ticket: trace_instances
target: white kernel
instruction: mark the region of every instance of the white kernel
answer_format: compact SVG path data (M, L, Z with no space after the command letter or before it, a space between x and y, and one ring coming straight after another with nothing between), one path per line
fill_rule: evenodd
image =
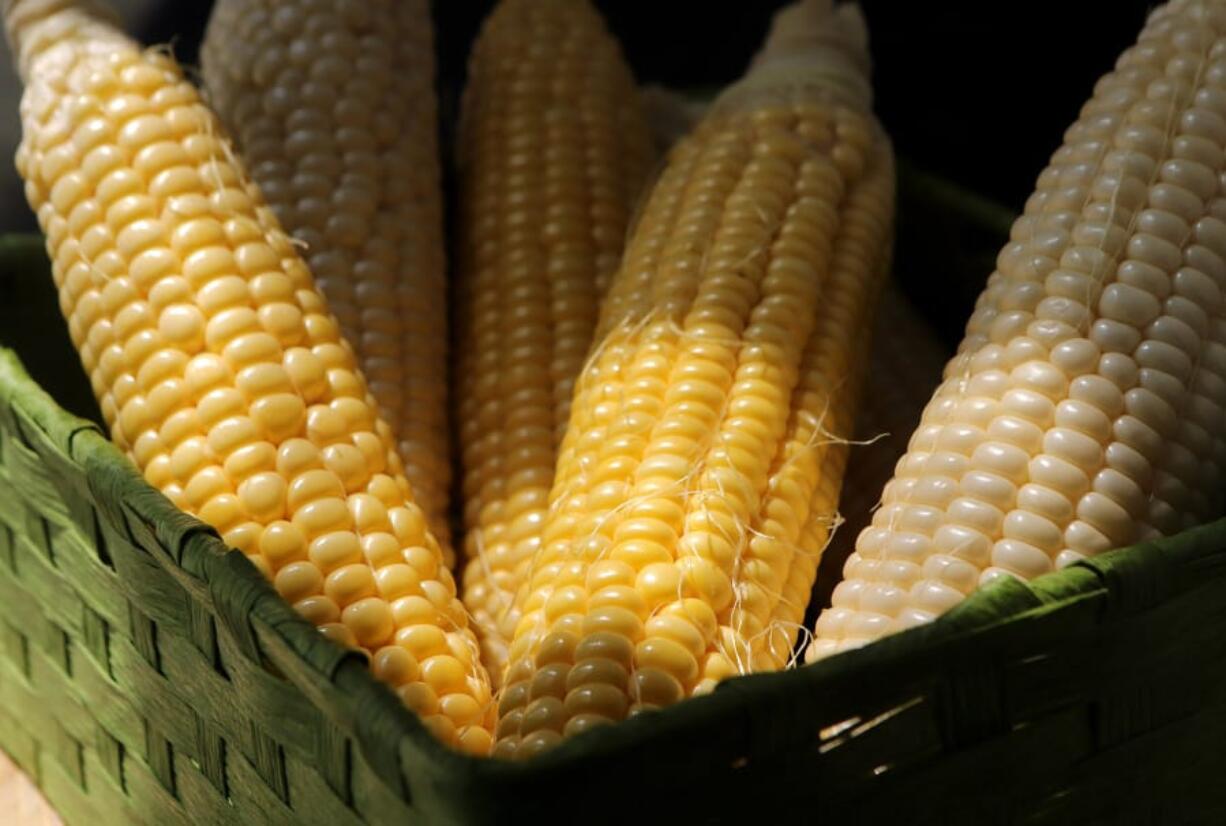
M911 587L910 595L916 607L923 611L938 615L945 612L964 599L964 594L956 588L942 582L933 580L923 580Z
M1112 421L1098 406L1082 401L1068 399L1058 404L1055 422L1059 427L1075 430L1092 438L1101 443L1110 441Z
M1053 401L1044 395L1033 391L1020 388L1010 389L1002 398L1001 403L1002 412L1022 418L1032 422L1040 427L1048 427L1053 420L1055 408Z
M988 436L995 440L1016 446L1029 453L1035 453L1041 444L1043 436L1043 430L1034 424L1021 418L1008 416L998 416L992 421L987 430Z
M1072 429L1060 427L1054 427L1045 434L1043 445L1045 454L1063 459L1078 468L1089 468L1098 466L1102 460L1103 446L1098 440Z
M1031 459L1028 469L1030 480L1044 486L1072 501L1079 497L1091 485L1088 476L1077 466L1057 456L1044 454Z
M1078 338L1064 341L1051 350L1051 360L1066 376L1076 377L1093 371L1097 364L1101 353L1097 345L1085 338Z
M1113 426L1113 434L1118 441L1131 448L1144 457L1151 465L1159 463L1163 457L1165 441L1162 436L1139 419L1131 415L1125 415L1116 419Z
M1101 318L1096 320L1090 330L1089 337L1093 343L1103 351L1110 353L1122 353L1131 354L1142 340L1141 334L1137 326L1129 323L1108 318ZM1118 284L1111 286L1122 286Z
M1042 550L1023 541L1012 539L1003 539L994 544L992 555L993 565L1011 572L1025 579L1029 580L1053 570L1053 560Z
M1168 437L1174 433L1178 422L1177 415L1173 407L1153 392L1143 387L1136 387L1125 394L1125 407L1129 414L1145 424L1164 437Z
M1146 336L1179 348L1184 354L1199 355L1201 335L1186 322L1180 318L1170 315L1163 315L1154 321L1146 330ZM1138 363L1142 363L1138 353L1137 358Z
M1086 556L1093 556L1111 549L1115 547L1111 541L1094 527L1081 520L1074 520L1065 531L1065 542L1069 549L1076 551Z
M952 523L963 525L986 536L993 536L998 534L1004 515L1001 510L990 505L968 497L962 497L953 501L947 509L947 516Z
M960 487L962 495L1004 510L1011 507L1016 495L1016 486L1007 479L999 475L981 470L975 470L967 473L961 478Z
M1077 515L1079 519L1093 527L1109 539L1114 546L1121 546L1131 541L1135 527L1133 519L1123 507L1104 494L1092 490L1080 499L1077 508Z
M1164 300L1170 294L1171 286L1171 279L1170 274L1149 263L1137 260L1127 260L1120 264L1116 273L1116 280L1122 283L1136 288L1155 297L1159 300Z
M1016 501L1017 507L1036 514L1054 523L1064 523L1071 519L1074 513L1074 505L1066 497L1048 487L1034 483L1028 483L1018 490Z
M1138 368L1131 356L1121 353L1106 353L1100 360L1098 371L1101 376L1111 381L1120 390L1126 390L1135 385L1138 379Z
M945 524L933 535L933 547L948 555L964 560L977 568L981 568L988 563L991 549L991 542L985 534L965 525L953 524Z
M1098 311L1109 319L1134 327L1143 327L1156 318L1162 312L1162 306L1154 295L1127 284L1117 282L1102 290L1102 298L1098 300Z

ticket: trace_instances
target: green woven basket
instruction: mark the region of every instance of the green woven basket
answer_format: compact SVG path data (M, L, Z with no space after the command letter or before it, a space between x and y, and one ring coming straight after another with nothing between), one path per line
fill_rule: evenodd
M211 530L180 512L148 486L89 418L97 416L58 313L39 238L0 239L0 341L14 349L0 348L0 746L31 774L69 824L323 824L668 822L895 824L1226 823L1226 593L1226 522L1104 556L1026 585L1010 581L985 589L936 622L807 668L729 681L712 695L575 738L528 764L511 764L463 757L436 744L390 692L372 680L360 658L328 643L284 603L241 554L228 552ZM997 244L1000 220L921 234L927 242L965 248L969 232L985 232ZM903 224L899 248L919 252Z

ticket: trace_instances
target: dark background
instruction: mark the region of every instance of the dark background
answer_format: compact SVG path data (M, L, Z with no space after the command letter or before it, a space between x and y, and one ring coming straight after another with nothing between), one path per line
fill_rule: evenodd
M1134 41L1153 2L1146 0L1030 0L1024 4L984 0L861 0L870 28L877 110L903 163L962 185L1014 211L1020 210L1036 178L1101 75L1110 69L1119 53ZM741 2L686 0L596 0L640 81L711 92L737 78L762 41L774 10L785 4L780 0ZM943 212L926 197L916 199L904 183L900 193L895 275L952 348L1001 242L1002 231L972 233L965 226L928 218ZM434 10L444 136L455 113L470 45L494 0L434 0ZM193 66L212 0L142 0L153 10L129 22L144 43L172 43L179 60ZM14 175L0 179L0 231L36 229Z
M1146 0L1032 0L1022 4L987 0L862 0L872 39L878 111L902 156L1019 209L1036 177L1092 89L1095 80L1111 67L1117 55L1135 39L1153 2ZM691 87L717 87L735 79L763 39L772 11L785 4L779 0L732 2L689 0L596 0L640 81ZM461 86L469 45L493 0L435 0L440 81L448 98ZM196 46L211 4L205 0L168 0L140 34L149 42L175 41L177 55L186 62L196 62Z
M1035 178L1100 75L1107 71L1120 51L1133 41L1153 3L1146 0L1031 0L1023 4L985 0L862 0L872 35L877 108L901 156L1018 209L1028 195ZM761 41L773 10L784 4L778 0L735 2L688 0L597 0L640 80L689 87L716 87L736 78ZM440 79L446 108L462 84L468 46L493 0L435 0ZM198 43L211 3L206 0L165 0L136 33L147 42L173 42L182 61L195 64ZM8 210L7 229L34 227L28 211Z
M1019 210L1038 174L1101 75L1110 69L1117 55L1135 39L1153 2L1138 0L1032 0L1020 4L984 0L861 0L870 28L878 112L902 157L963 183ZM763 40L772 11L786 4L777 0L750 2L597 0L639 80L682 86L720 86L736 78ZM493 2L437 2L441 78L452 84L461 80L467 47L483 15Z

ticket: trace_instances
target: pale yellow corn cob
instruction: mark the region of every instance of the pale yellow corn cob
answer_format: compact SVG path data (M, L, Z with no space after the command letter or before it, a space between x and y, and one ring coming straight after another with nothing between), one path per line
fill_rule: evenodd
M466 564L463 597L478 624L485 662L497 684L519 615L512 603L538 547L560 439L566 425L575 380L591 343L600 298L621 257L628 222L652 159L651 139L631 75L601 19L585 0L503 0L489 17L473 51L459 136L458 325L460 331L458 389L464 471Z
M20 106L24 132L16 163L44 231L64 314L113 436L151 483L181 507L214 527L269 577L282 595L333 639L370 651L375 675L388 682L442 740L482 753L490 747L490 689L452 579L401 470L391 433L304 262L231 153L220 125L168 54L141 50L90 3L71 0L18 0L5 4L5 24L27 86Z
M808 590L837 500L839 480L827 475L848 436L862 345L886 262L892 216L893 174L890 146L869 112L866 36L856 9L810 0L780 15L766 51L744 81L725 93L696 131L676 146L646 205L601 313L593 355L580 378L560 454L540 551L533 561L500 708L498 756L527 757L569 735L709 689L720 679L749 670L779 667L789 659L805 600L782 606L785 595Z
M1122 55L1114 71L1100 80L1016 223L966 329L966 335L882 497L883 504L860 537L807 656L817 658L932 619L982 584L1004 575L1029 579L1108 549L1176 531L1220 514L1226 457L1226 316L1226 198L1222 189L1226 132L1226 3L1177 0L1154 11L1137 44Z
M336 4L305 0L219 0L214 7L201 52L205 90L260 190L285 229L302 245L303 255L371 384L370 389L394 432L415 497L451 564L449 496L451 474L446 405L446 294L431 20L427 0L376 0Z

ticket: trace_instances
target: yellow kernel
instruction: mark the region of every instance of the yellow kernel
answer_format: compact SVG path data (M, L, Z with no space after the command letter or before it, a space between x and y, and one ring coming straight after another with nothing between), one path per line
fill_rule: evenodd
M374 531L385 531L391 528L386 508L376 497L363 493L356 493L348 496L347 500L356 530L364 534Z
M525 708L520 726L521 735L526 735L543 730L561 732L566 720L566 713L563 701L554 696L546 696L534 700Z
M571 716L582 715L594 715L611 720L624 719L628 710L629 701L624 691L612 685L597 683L587 683L577 687L567 693L564 702L566 713Z
M632 678L631 695L635 702L657 706L667 706L679 701L685 695L682 686L675 678L666 672L655 668L641 668L636 670Z
M638 640L642 634L642 622L638 615L626 609L614 606L607 606L589 611L583 620L583 630L585 637L602 632L606 632L623 637L629 640Z
M268 525L260 536L259 549L274 570L278 570L289 562L305 560L307 555L307 543L301 532L290 523L285 521L275 521Z
M591 683L596 683L614 686L624 691L628 685L629 673L625 665L612 659L602 658L588 658L578 662L568 671L566 686L568 690L573 690L580 686Z
M319 570L315 565L309 562L300 561L290 563L277 572L274 580L274 584L278 592L289 602L296 602L306 597L321 593L323 580Z
M326 638L339 645L349 648L353 648L357 647L358 643L353 634L343 623L337 622L331 622L320 626L318 630Z
M677 599L682 595L681 575L676 565L670 562L661 562L647 565L637 575L635 585L646 599L649 605L654 606Z
M324 584L324 593L340 605L346 606L360 599L376 595L374 577L369 566L362 562L342 566L328 574Z
M347 606L342 612L342 622L350 629L358 643L365 648L370 649L376 648L390 640L394 630L394 626L390 608L385 601L377 597L367 597Z
M406 648L421 662L430 657L447 654L448 648L446 637L444 633L440 628L430 625L416 625L418 626L403 627L396 631L396 643Z
M533 674L530 685L529 698L534 699L545 696L552 696L561 699L565 698L567 677L570 667L567 663L552 663L541 667Z
M251 415L260 425L273 441L282 441L297 436L303 432L306 408L301 398L293 393L275 393L260 398L253 402L250 408Z
M716 611L722 610L730 604L733 598L731 583L726 575L710 562L699 557L682 557L676 564L688 595L704 599Z
M433 737L443 743L450 744L455 742L457 735L456 726L449 717L441 714L435 714L422 719L423 724L430 732Z
M320 535L310 542L308 551L310 559L324 572L330 572L345 565L362 561L362 550L360 541L356 535L348 531L341 530ZM293 526L300 535L307 536L295 519Z
M578 642L577 638L571 634L563 632L557 632L546 635L541 642L534 661L539 668L555 663L563 663L568 664L573 661L574 651Z
M371 566L378 570L403 559L401 545L392 534L382 532L363 534L360 544L361 552Z
M334 473L324 469L304 470L293 479L289 486L287 504L291 511L296 511L305 504L327 498L339 498L344 496L344 490Z
M492 734L478 725L472 725L460 730L459 741L461 749L467 753L482 756L490 754L494 744Z
M465 693L453 693L444 695L440 700L440 711L454 722L457 727L480 725L483 715L483 710L474 698Z
M398 687L397 693L406 706L419 715L423 716L433 714L438 711L438 697L428 684L422 682L410 682Z
M295 610L306 620L317 626L337 623L340 619L340 609L332 600L324 596L309 596L294 603Z
M421 581L415 569L404 563L391 563L378 568L375 572L374 576L378 591L382 597L390 602L406 596L412 596L421 594Z
M377 650L372 660L372 669L376 678L394 687L399 686L419 680L420 671L417 661L408 650L397 645L387 645Z
M623 635L606 631L597 631L586 635L575 648L574 657L576 663L589 659L606 659L617 663L628 669L632 666L634 645Z
M646 634L650 637L658 637L670 640L679 644L693 656L697 658L704 654L706 647L706 640L701 632L690 622L685 619L674 614L661 613L650 618L647 622L645 628Z
M670 639L657 637L644 640L636 646L636 662L640 669L645 668L658 669L673 676L681 685L690 685L698 678L699 668L696 658L680 644Z
M455 692L462 692L466 690L466 672L460 662L450 655L444 654L429 657L421 662L421 670L422 680L428 684L439 695Z
M240 484L237 492L244 507L253 518L268 523L284 518L287 488L284 478L279 474L272 472L265 472L253 475Z
M393 619L397 627L402 628L409 626L425 626L438 624L441 620L438 608L425 597L416 594L395 598L391 605Z

